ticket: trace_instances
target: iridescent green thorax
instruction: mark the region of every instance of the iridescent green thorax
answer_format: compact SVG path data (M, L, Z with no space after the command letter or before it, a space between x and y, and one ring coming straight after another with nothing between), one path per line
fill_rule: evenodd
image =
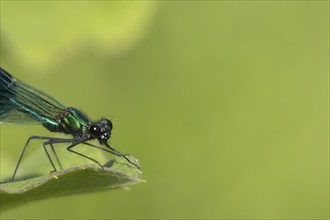
M59 115L57 115L57 116L54 122L55 123L44 123L43 125L49 130L53 132L59 132L67 134L71 134L75 137L78 136L83 137L86 133L86 131L88 127L91 122L85 115L76 109L71 107L66 109L64 109L66 110Z

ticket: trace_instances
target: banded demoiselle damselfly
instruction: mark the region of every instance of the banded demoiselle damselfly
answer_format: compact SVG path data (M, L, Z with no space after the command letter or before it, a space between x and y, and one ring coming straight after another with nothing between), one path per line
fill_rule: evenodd
M40 124L50 131L63 133L68 135L72 135L72 138L63 138L39 136L30 136L25 144L14 171L12 178L13 181L30 141L35 139L44 140L43 147L50 162L53 168L52 172L57 170L51 157L48 146L55 155L60 167L62 168L53 145L63 143L69 144L66 148L69 151L88 159L103 167L98 161L89 156L73 150L74 147L80 144L84 144L125 158L131 164L140 169L139 165L131 161L127 156L127 154L123 154L111 147L108 143L113 126L111 121L104 118L96 122L92 121L84 114L75 108L66 106L56 99L42 91L33 87L22 81L17 79L0 67L0 124ZM87 142L94 139L99 141L100 146L98 146Z

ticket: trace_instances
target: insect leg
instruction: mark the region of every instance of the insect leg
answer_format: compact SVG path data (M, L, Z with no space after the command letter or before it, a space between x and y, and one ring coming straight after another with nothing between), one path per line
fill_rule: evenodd
M140 166L138 164L134 163L129 159L125 156L130 155L128 154L123 154L118 151L117 150L113 148L109 145L106 143L105 144L110 150L110 152L118 156L120 156L126 159L129 163L133 165L137 168L140 169Z
M55 150L55 148L54 148L52 143L49 143L50 146L52 151L55 156L57 162L61 170L63 170L63 168L61 164L58 156Z
M14 171L11 181L14 181L15 177L21 162L29 144L31 140L43 140L52 141L52 143L57 141L58 143L65 142L72 142L72 139L66 139L50 137L40 136L30 136L26 142L24 146L23 150L20 156Z
M46 146L51 144L48 142L44 142L43 145L43 147L48 158L54 170L50 172L56 172L57 170L50 156Z
M131 155L129 154L123 154L119 152L118 151L111 147L107 144L105 145L110 149L106 149L89 143L85 142L84 144L85 144L89 146L91 146L104 151L111 153L115 155L120 156L126 159L129 163L133 165L139 169L140 169L140 166L133 162L129 159L126 157Z
M96 160L83 154L73 150L71 149L79 144L84 143L84 141L81 142L76 142L67 147L66 149L71 152L81 156L92 161L96 163L103 169L103 166Z
M76 141L75 139L71 139L57 138L52 138L45 142L43 144L44 148L48 158L51 164L54 169L54 170L50 172L56 172L57 170L51 158L46 146L48 145L52 148L51 149L55 156L57 162L61 170L63 170L63 168L60 162L59 157L58 157L54 147L53 144L64 143L72 143ZM79 141L78 145L80 143Z
M27 148L30 141L34 139L42 139L40 140L45 139L43 140L47 139L46 140L50 139L48 137L36 136L30 136L26 142L25 144L22 152L16 166L11 180L14 181L15 176L17 172L19 166L21 162L25 152Z

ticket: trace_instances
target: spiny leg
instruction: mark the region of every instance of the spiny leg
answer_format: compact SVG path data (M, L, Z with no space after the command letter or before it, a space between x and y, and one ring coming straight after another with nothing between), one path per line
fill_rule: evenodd
M115 155L120 156L126 159L129 163L133 165L139 169L140 169L140 166L134 163L129 159L126 157L131 155L129 154L123 154L119 152L107 144L106 145L110 150L94 145L86 142L83 144L89 145L87 146L91 146L98 149L111 153Z
M92 161L96 163L103 169L103 166L96 160L83 154L73 150L71 149L79 144L83 143L85 142L77 142L79 143L74 143L67 147L66 149L71 152L81 156Z
M30 136L26 142L25 144L22 152L16 166L11 180L14 181L14 179L16 175L18 168L21 162L27 148L30 141L34 139L45 140L49 140L50 137L36 136Z
M53 138L49 140L48 141L43 143L45 151L49 160L51 164L54 169L54 170L50 172L56 172L57 170L54 164L46 147L46 145L50 145L52 150L55 155L55 157L62 171L62 169L63 169L61 164L54 147L53 148L53 144L66 143L74 143L69 146L73 145L77 145L84 142L85 140L68 139L58 138Z
M118 156L120 156L127 160L130 164L134 165L136 168L140 169L140 166L135 163L134 163L129 159L125 156L127 156L130 154L123 154L118 151L110 146L110 145L107 144L109 143L105 143L105 144L110 150L110 152Z
M54 170L50 172L56 172L57 170L51 158L46 146L50 144L48 142L44 142L43 145L43 147L48 158Z
M55 156L57 162L61 170L63 170L63 168L61 164L58 156L56 152L54 146L53 148L53 144L50 143L49 145L50 145L52 151Z
M14 181L16 174L18 170L20 164L28 146L30 141L35 139L38 140L44 140L53 141L55 144L57 140L57 143L67 142L71 142L74 140L70 139L56 138L52 137L38 136L30 136L26 142L24 146L23 150L20 156L14 171L11 181Z

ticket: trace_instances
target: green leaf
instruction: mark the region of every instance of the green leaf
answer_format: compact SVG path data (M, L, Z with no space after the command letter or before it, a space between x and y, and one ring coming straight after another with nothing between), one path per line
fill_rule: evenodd
M6 209L18 206L36 200L55 197L103 190L123 187L142 182L141 177L141 171L135 167L127 163L125 159L120 157L118 157L104 165L104 169L102 169L98 166L89 164L70 168L66 170L55 172L48 175L19 181L4 183L0 184L0 207L2 211Z

